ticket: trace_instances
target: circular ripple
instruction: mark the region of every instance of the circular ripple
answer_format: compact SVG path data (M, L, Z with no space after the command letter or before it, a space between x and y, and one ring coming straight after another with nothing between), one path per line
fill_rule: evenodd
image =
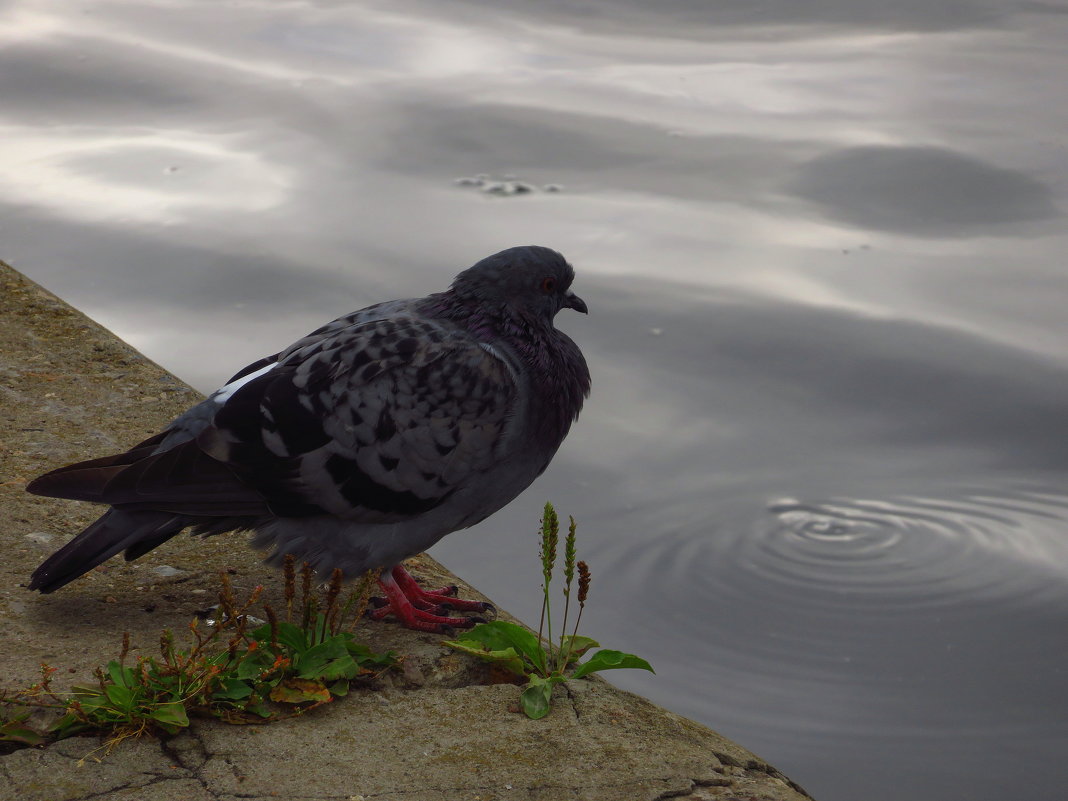
M708 518L694 519L656 537L622 542L597 558L610 560L609 569L628 576L628 583L649 586L668 577L663 603L669 605L673 587L685 587L688 603L714 605L735 596L752 605L786 603L821 607L821 613L855 614L859 609L890 614L919 608L948 610L962 602L998 604L999 608L1036 605L1068 596L1068 497L1038 492L995 493L971 491L951 499L910 496L883 500L835 499L816 501L778 499L761 512L737 512L735 518L708 523Z
M677 504L667 532L667 515L649 521L642 535L601 545L591 557L597 574L606 577L595 592L641 595L642 604L620 623L619 638L630 638L641 653L679 655L661 673L687 690L684 700L664 698L678 707L768 728L792 727L798 731L871 732L871 725L937 727L946 731L1003 730L1010 722L975 701L999 692L1001 671L1030 670L1038 697L1051 691L1054 656L1038 635L1046 621L1068 620L1068 498L1051 492L946 491L945 497L899 496L887 499L778 500L763 506L744 500L693 498ZM1019 688L1021 717L1031 720L1035 702L1027 688ZM979 663L994 665L986 684ZM707 700L692 688L715 687Z
M785 587L808 589L810 598L832 600L845 595L857 604L908 607L952 606L962 599L1007 603L1036 603L1049 592L1062 596L1068 584L1068 541L1061 533L1067 529L1063 499L1024 493L1011 497L973 494L950 500L909 497L889 501L859 500L806 503L788 499L769 504L768 515L750 533L739 554L747 569Z

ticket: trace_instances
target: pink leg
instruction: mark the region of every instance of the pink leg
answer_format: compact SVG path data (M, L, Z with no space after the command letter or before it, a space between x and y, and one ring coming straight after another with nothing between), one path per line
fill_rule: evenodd
M397 565L388 573L379 577L379 583L386 595L386 604L368 614L371 618L381 619L392 613L406 628L424 631L441 632L447 627L458 628L467 628L485 620L478 617L451 617L440 614L449 609L480 611L494 610L492 605L484 602L450 597L456 590L455 586L436 591L423 590L402 565Z
M481 601L463 599L455 597L458 589L454 584L437 590L424 590L401 564L392 569L392 575L404 593L418 607L417 599L426 602L432 606L439 608L468 611L485 611L493 609L492 605Z

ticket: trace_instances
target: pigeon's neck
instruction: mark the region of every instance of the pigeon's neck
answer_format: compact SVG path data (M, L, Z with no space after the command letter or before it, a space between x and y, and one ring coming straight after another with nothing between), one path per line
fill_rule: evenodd
M554 353L552 346L559 333L553 325L551 320L533 319L518 314L502 306L493 305L480 299L461 295L452 290L430 296L421 310L426 316L449 320L467 331L479 341L494 344L503 340L534 370L552 370Z
M477 299L461 296L451 289L444 292L429 296L420 310L429 317L450 320L468 331L480 341L490 342L505 336L502 323L504 318L503 310L491 308Z
M553 450L558 446L577 417L590 388L590 378L587 366L578 347L549 321L527 319L475 299L459 296L452 289L429 298L421 311L429 316L449 320L469 331L477 340L491 344L504 342L529 369L533 379L532 390L541 396L542 403L536 404L540 418L536 425L540 436L554 443Z

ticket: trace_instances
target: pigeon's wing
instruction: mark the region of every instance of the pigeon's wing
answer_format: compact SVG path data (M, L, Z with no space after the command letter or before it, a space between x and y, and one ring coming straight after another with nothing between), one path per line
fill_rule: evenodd
M243 382L229 394L212 396L222 403L213 420L194 440L128 467L111 481L102 499L114 504L192 514L250 514L256 497L278 516L330 515L366 522L393 522L424 513L443 503L472 476L492 468L507 443L518 396L516 373L505 355L439 323L414 316L396 315L336 328L279 354L278 361L244 373ZM206 459L234 477L224 481ZM226 510L227 497L232 498L233 511Z

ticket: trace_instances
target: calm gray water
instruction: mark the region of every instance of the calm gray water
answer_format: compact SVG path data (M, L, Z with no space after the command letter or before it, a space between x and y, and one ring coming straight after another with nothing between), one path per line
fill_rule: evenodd
M477 258L512 244L550 244L571 258L592 314L559 320L586 351L596 386L588 408L549 472L521 499L477 529L447 538L434 553L509 609L533 621L539 606L534 529L546 498L580 521L580 550L595 572L586 633L654 661L658 676L616 673L614 680L742 741L825 801L1063 800L1068 781L1068 334L1065 213L1068 203L1068 3L965 0L750 0L746 3L639 0L294 2L275 0L142 2L0 1L0 255L206 392L241 367L340 314L376 301L436 291Z

